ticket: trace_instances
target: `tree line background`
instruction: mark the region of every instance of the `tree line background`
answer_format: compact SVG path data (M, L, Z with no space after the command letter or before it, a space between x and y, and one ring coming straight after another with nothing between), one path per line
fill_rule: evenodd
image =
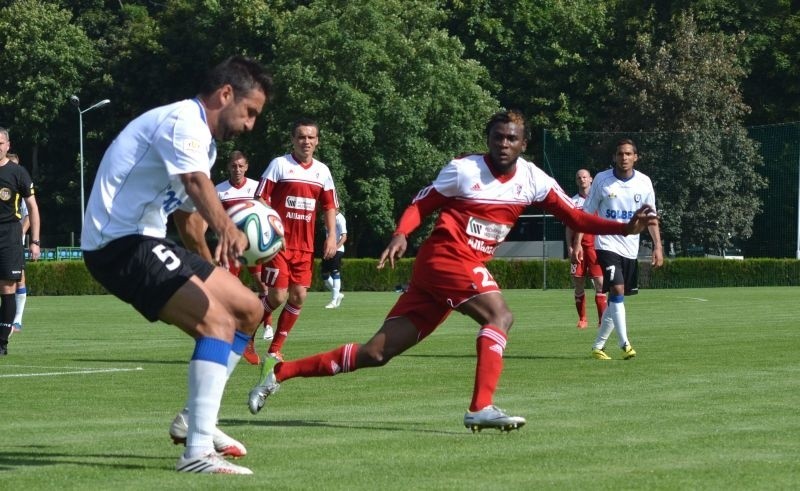
M688 136L668 159L643 162L643 170L653 177L664 218L664 239L680 243L708 235L750 237L754 218L766 210L758 195L770 183L758 173L764 163L746 126L800 121L800 0L546 0L322 0L16 1L0 0L0 125L11 129L12 148L34 177L43 218L44 246L68 245L80 230L78 114L69 97L77 94L84 110L103 98L112 104L83 114L86 197L104 149L127 122L151 107L193 96L205 70L234 52L260 59L272 72L277 90L253 132L221 145L214 181L224 180L224 162L232 149L241 149L250 157L250 177L257 179L271 158L289 151L289 123L300 115L316 118L322 127L318 157L331 167L350 230L349 256L374 256L381 250L399 214L413 196L454 155L485 150L483 127L488 117L499 108L519 108L528 116L533 129L527 155L541 164L542 128L565 139L575 131L642 132L678 132ZM574 183L561 181L570 193Z

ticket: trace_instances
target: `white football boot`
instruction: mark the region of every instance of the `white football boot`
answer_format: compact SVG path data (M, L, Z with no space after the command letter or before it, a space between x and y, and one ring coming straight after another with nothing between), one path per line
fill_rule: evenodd
M272 340L274 336L274 332L272 326L268 324L264 325L263 340L267 341L271 341Z
M220 455L236 458L244 457L247 453L245 446L240 442L229 436L216 427L213 436L213 441L215 449ZM188 414L188 409L184 409L177 414L172 423L169 432L171 438L176 445L180 444L185 445L188 431L188 426L187 422Z
M224 474L252 475L253 473L250 469L232 463L226 460L216 452L211 452L203 456L192 458L187 458L182 455L179 459L176 465L177 472L195 473Z
M502 410L494 405L490 405L478 411L465 413L464 418L464 424L466 428L470 429L474 432L478 432L486 428L493 428L501 431L511 431L520 428L525 425L526 421L523 417L513 416L509 416Z

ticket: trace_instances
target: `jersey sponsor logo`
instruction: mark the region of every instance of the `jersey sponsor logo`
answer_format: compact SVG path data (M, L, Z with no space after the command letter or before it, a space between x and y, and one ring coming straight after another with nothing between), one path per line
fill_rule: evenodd
M176 193L170 186L166 192L166 196L162 204L164 211L168 214L172 213L176 209L182 204L181 200L177 198Z
M312 215L311 213L306 214L293 212L291 211L287 211L286 216L287 219L299 220L307 222L311 223Z
M202 146L200 142L196 140L192 139L185 139L182 146L185 153L196 153L202 151Z
M293 196L287 196L285 200L285 207L291 209L296 209L300 210L309 211L314 210L316 206L316 199L312 198L301 197Z
M502 242L510 231L511 227L507 225L492 222L480 219L474 217L470 217L468 222L466 231L467 235L481 239L499 242Z
M0 188L0 200L4 201L8 201L12 198L12 193L10 189L8 188Z
M609 219L620 219L629 220L633 218L635 211L631 210L617 210L607 209L605 215L605 217Z
M497 246L487 244L482 240L473 238L469 238L467 243L470 247L478 251L489 255L493 255Z

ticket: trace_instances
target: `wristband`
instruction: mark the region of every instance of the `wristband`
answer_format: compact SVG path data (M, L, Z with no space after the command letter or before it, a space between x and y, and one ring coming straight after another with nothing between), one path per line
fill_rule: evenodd
M35 245L40 246L40 240L30 240L31 244Z

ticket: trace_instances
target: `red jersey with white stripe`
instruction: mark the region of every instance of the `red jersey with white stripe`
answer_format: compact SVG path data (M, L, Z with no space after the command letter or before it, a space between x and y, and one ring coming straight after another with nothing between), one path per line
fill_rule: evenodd
M625 234L621 224L601 219L578 210L554 179L530 162L520 157L512 173L498 174L488 161L489 155L468 155L451 161L444 167L432 184L420 191L399 221L396 232L408 235L421 223L422 218L440 208L440 214L430 236L419 250L417 260L445 260L485 262L492 258L496 248L507 236L515 222L528 206L533 205L553 214L575 230L596 233Z
M584 234L582 237L581 244L584 249L588 247L593 248L595 239L593 234ZM587 195L582 195L580 193L573 195L572 200L576 207L577 208L583 210L583 205L586 199Z
M237 186L229 180L220 183L215 186L218 196L223 206L226 210L239 203L254 199L259 182L250 178L245 178L241 185Z
M256 197L262 198L279 213L284 226L286 246L287 250L296 250L313 253L316 213L318 208L324 210L338 208L338 199L330 170L325 164L315 159L308 163L299 163L290 153L272 160L262 176L256 192Z

